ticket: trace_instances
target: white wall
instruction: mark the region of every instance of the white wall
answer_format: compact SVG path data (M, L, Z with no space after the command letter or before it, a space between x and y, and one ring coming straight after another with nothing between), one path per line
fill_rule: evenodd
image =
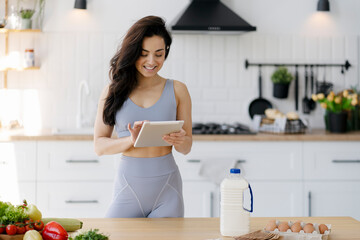
M188 85L193 101L193 121L240 122L249 124L248 106L251 101L258 96L257 83L257 69L253 68L245 70L243 60L248 59L253 62L286 62L343 63L347 58L353 66L345 75L340 75L340 69L326 69L326 78L335 84L335 91L354 85L359 85L359 51L360 17L357 13L360 9L360 0L331 0L331 13L316 13L317 0L251 0L223 0L223 2L246 20L257 27L257 31L240 35L173 35L173 46L167 62L161 72L163 76L183 81ZM8 72L8 89L20 89L21 94L29 89L34 89L38 92L40 117L43 127L75 127L78 85L80 81L87 80L91 89L91 94L85 97L85 116L91 124L94 120L98 98L102 89L108 81L108 64L126 30L138 19L146 15L160 15L170 23L175 17L189 2L188 0L139 0L127 1L105 0L88 0L88 10L73 10L74 0L47 0L43 33L10 34L10 50L18 50L21 54L25 48L31 47L35 49L37 63L42 66L40 71ZM289 99L283 100L272 98L272 84L269 78L274 68L263 68L263 96L271 101L274 106L285 112L294 110L294 85L291 86ZM319 107L308 116L313 127L323 127L323 111ZM304 72L300 67L300 86L299 103L303 96ZM324 69L319 69L318 75L321 80L324 75ZM13 107L21 108L24 103L19 103ZM4 39L1 35L0 46L3 46Z

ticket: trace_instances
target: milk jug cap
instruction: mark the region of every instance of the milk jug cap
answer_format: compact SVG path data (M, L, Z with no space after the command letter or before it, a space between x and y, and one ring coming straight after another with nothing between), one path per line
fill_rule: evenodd
M240 174L240 169L236 168L232 168L231 170L230 168L230 173L233 174Z

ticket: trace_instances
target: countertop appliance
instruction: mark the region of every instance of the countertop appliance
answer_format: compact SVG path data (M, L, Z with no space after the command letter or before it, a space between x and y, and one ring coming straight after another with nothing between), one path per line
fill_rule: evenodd
M208 123L193 123L192 132L194 134L220 134L233 135L240 134L247 135L256 134L256 132L252 132L249 127L245 125L240 123L226 124L225 123L221 124L212 122Z

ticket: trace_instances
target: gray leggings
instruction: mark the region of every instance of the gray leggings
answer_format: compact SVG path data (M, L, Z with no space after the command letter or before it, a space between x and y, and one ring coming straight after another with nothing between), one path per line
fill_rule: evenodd
M184 209L182 191L182 180L177 166L174 160L172 153L164 156L151 158L138 158L122 156L114 185L114 193L112 202L106 214L106 218L140 218L147 217L151 218L170 217L184 217Z

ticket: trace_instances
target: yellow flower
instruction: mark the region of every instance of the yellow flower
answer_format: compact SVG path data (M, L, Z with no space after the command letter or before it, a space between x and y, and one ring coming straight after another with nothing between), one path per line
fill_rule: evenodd
M320 100L324 99L324 97L325 97L323 93L319 93L318 95L317 93L317 99Z
M318 99L317 100L317 95L316 94L312 94L312 100L316 102Z
M358 100L357 99L353 99L351 102L352 105L355 106L358 104Z
M348 97L349 93L348 90L344 90L343 93L343 97L346 97L344 98Z
M326 109L327 108L327 104L323 102L323 103L320 104L322 108Z
M329 94L330 95L335 96L335 94L332 90Z
M352 97L353 99L357 99L358 97L358 95L356 93L352 95Z
M340 98L342 97L337 97L339 96L335 97L335 102L336 104L340 104L342 99Z
M328 101L330 101L330 102L334 100L334 95L330 94L327 96Z

